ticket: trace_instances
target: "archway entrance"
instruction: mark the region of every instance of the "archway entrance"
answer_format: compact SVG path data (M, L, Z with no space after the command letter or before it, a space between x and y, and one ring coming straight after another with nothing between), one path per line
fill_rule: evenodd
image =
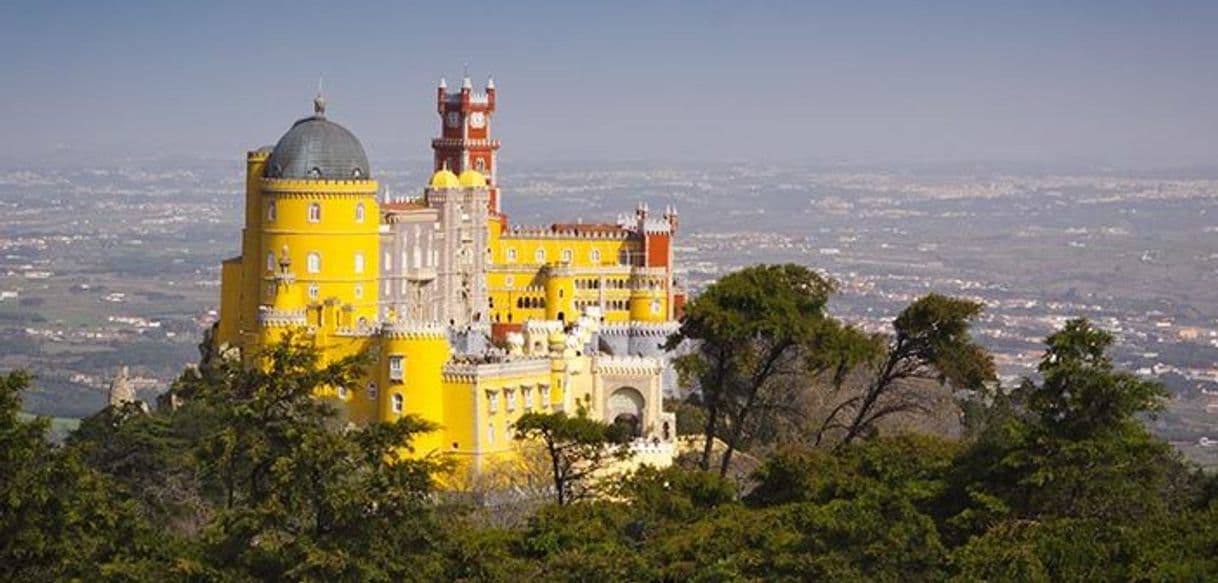
M632 387L623 387L615 390L609 397L607 410L609 419L615 424L621 426L633 437L642 437L645 401L641 392Z

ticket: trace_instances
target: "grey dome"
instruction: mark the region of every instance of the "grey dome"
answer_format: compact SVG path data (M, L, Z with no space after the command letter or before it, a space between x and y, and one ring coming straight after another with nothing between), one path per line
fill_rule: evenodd
M370 179L369 163L362 144L351 132L342 126L328 120L320 113L297 121L275 146L268 161L264 176L270 178L351 180L350 179Z

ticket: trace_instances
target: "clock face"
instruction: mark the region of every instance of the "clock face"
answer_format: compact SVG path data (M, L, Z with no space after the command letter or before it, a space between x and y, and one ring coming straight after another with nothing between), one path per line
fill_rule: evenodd
M460 120L460 115L457 111L448 112L446 120L448 127L454 128L459 126Z
M470 123L471 127L476 128L482 128L485 124L486 121L485 116L482 112L475 112L471 114Z

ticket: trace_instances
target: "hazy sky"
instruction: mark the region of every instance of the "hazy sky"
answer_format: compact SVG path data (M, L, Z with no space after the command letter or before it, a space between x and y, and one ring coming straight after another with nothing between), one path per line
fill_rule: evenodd
M493 72L501 97L495 132L504 141L504 161L628 159L893 162L1102 160L1121 165L1214 164L1218 159L1218 2L843 2L839 3L669 2L384 2L65 2L7 2L0 9L0 156L24 160L62 149L146 156L157 153L240 159L246 149L272 143L298 118L308 113L318 76L324 76L330 116L360 135L375 165L425 157L439 121L434 111L434 86L441 74L454 86L466 61L478 87Z

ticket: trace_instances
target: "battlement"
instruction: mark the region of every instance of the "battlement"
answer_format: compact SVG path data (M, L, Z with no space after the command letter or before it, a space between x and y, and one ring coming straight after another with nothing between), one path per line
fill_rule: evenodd
M530 334L561 332L564 330L564 323L558 320L546 320L532 319L524 322L524 331Z
M305 179L261 178L261 191L265 194L279 194L290 195L294 194L323 195L375 195L379 189L379 183L373 179L344 179L340 180L332 179Z
M500 237L505 240L522 239L585 239L622 240L630 238L635 232L617 225L590 225L568 224L566 225L534 226L514 225Z
M644 223L643 229L646 234L666 234L672 232L672 226L667 220L651 219L647 219Z
M677 321L657 323L640 322L620 323L606 323L601 326L600 333L604 335L638 337L666 337L676 332L681 327Z
M487 148L496 150L500 148L500 142L496 139L451 138L438 137L432 139L432 144L433 148L449 149L455 148L462 149L480 149Z
M335 330L333 335L347 337L371 337L375 335L377 331L374 327L370 326L359 327L339 326Z
M661 360L656 358L635 356L599 356L593 359L593 374L643 375L659 375L664 367Z
M547 357L537 357L488 355L483 357L455 359L444 365L442 373L443 379L447 382L472 382L485 378L500 378L510 376L518 376L544 374L549 375L551 363Z
M382 211L417 210L430 208L427 204L426 198L421 196L416 197L399 197L385 200L380 203L380 207Z
M264 306L260 306L258 314L258 323L263 327L282 327L307 326L306 309L301 309L287 310L271 308Z
M447 327L438 323L427 322L395 321L382 324L380 331L380 335L387 338L398 339L447 339Z

